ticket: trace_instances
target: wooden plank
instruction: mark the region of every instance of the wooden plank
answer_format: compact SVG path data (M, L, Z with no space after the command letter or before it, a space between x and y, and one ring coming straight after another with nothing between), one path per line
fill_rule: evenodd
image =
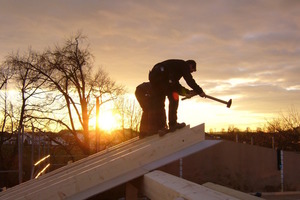
M65 171L70 171L74 168L79 168L81 164L82 165L88 165L88 163L92 162L96 159L100 157L104 157L103 158L107 157L111 154L115 153L116 151L120 151L125 148L128 144L132 144L136 142L141 142L138 138L138 137L132 139L101 151L88 157L75 162L76 163L71 163L67 165L55 170L45 174L41 176L37 179L28 181L18 185L12 188L10 188L10 192L16 191L16 192L20 191L18 187L22 187L23 189L27 189L26 186L31 187L32 184L39 185L37 182L45 182L44 179L49 179L51 176L51 178L57 174L58 174L59 177ZM1 198L1 194L0 192L0 196Z
M175 176L166 173L161 171L156 170L152 172L148 173L143 176L143 180L141 186L141 192L146 196L152 200L162 200L160 199L169 200L179 199L190 200L197 200L201 199L210 200L226 200L230 199L233 200L237 200L237 198L218 192L197 184Z
M192 146L204 140L204 125L200 125L197 129L197 133L188 127L184 128L172 133L169 133L163 137L156 135L140 140L136 140L106 152L102 152L71 164L70 165L41 177L37 180L33 180L10 189L0 195L7 199L60 199L64 198L81 199L86 198L126 182L142 175L152 170L157 166L161 166L176 159L175 154ZM191 152L186 151L179 156L188 156ZM171 157L173 159L164 159ZM155 164L157 162L160 164Z
M203 185L203 186L220 192L234 197L239 199L248 200L262 200L263 198L258 197L239 191L226 187L216 184L209 182L204 184Z
M18 192L21 192L20 188L27 190L33 190L38 189L34 187L40 187L48 183L50 179L56 179L54 178L60 177L66 172L70 173L74 170L76 170L82 166L88 166L90 162L91 163L95 163L95 160L102 161L104 162L109 156L123 150L123 149L128 148L127 145L136 143L139 144L143 144L145 141L138 140L138 137L137 137L130 140L102 151L98 153L92 155L88 157L62 167L58 169L48 173L36 179L25 182L10 189L9 191L15 194L16 196ZM146 139L151 140L151 137ZM48 179L45 182L44 179ZM1 194L0 192L0 196L1 198Z
M54 180L54 181L57 179L61 179L65 176L71 176L72 173L76 173L82 169L88 167L92 164L99 164L106 162L106 160L113 159L113 155L114 156L118 155L121 152L125 150L131 151L129 147L128 149L128 145L132 145L132 144L136 146L140 145L142 146L145 142L150 141L150 142L154 139L150 137L146 139L148 140L136 140L136 138L131 141L125 143L104 151L98 153L85 158L58 169L42 176L37 179L31 180L16 186L12 188L10 188L10 192L15 196L19 195L18 194L18 193L23 194L22 190L25 190L29 192L32 191L37 190L42 187L46 186ZM0 192L0 196L1 198L1 194Z

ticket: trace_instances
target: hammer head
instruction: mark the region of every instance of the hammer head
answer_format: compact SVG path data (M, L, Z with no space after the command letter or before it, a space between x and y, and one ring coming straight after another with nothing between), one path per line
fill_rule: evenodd
M230 108L232 103L232 99L230 99L227 104L227 107Z

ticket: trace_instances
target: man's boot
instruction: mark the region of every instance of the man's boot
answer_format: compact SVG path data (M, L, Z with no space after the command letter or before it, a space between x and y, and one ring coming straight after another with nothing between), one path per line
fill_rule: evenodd
M171 132L174 132L175 130L180 129L186 126L187 125L183 122L184 123L179 123L171 124L169 128L170 133Z
M159 136L161 137L167 134L169 131L168 129L164 127L165 128L163 128L159 130L158 131Z

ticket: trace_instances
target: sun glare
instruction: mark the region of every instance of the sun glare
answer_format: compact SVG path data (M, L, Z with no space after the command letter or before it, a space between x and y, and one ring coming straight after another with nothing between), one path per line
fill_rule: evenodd
M113 114L113 113L108 111L106 112L102 112L104 113L100 114L98 124L99 122L99 127L101 130L108 131L112 131L118 128L118 122L116 118Z

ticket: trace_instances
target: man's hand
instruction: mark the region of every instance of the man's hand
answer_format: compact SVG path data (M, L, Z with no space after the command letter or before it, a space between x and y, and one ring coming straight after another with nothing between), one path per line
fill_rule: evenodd
M188 91L190 92L185 95L185 99L187 99L191 98L196 95L198 94L194 91L192 90L190 91Z
M190 91L188 92L190 93L185 94L185 97L181 100L184 100L192 98L192 97L197 95L199 94L192 90ZM201 94L198 95L204 98L206 98L206 95L203 91Z
M206 98L206 95L203 91L199 96L204 97L202 98Z

